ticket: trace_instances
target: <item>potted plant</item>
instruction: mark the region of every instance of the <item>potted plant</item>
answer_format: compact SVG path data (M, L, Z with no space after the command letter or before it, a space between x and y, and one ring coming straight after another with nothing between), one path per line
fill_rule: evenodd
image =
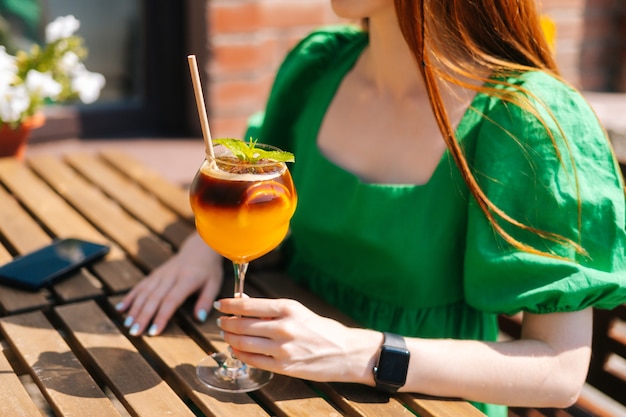
M28 51L20 50L14 55L9 54L4 46L0 46L0 156L14 156L22 160L24 155L25 145L32 129L39 127L46 121L42 111L43 105L78 100L88 104L97 100L105 83L104 75L88 71L82 61L88 56L82 37L75 35L81 23L73 15L59 17L47 25L45 33L46 37L45 45L35 45Z

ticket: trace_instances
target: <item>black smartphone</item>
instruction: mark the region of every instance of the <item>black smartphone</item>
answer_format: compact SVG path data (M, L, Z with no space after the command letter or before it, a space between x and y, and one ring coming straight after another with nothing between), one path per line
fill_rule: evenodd
M50 244L27 254L16 257L6 264L0 266L0 284L11 286L32 291L36 291L66 277L80 268L106 255L109 251L109 246L73 238L57 239Z

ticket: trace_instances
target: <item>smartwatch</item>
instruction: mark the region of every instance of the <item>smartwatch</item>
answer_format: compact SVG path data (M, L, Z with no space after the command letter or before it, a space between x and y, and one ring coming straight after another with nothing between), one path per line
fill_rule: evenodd
M376 388L390 393L394 393L405 384L409 365L410 355L403 337L396 334L384 332L384 340L381 347L377 363L373 369L374 379L376 384Z

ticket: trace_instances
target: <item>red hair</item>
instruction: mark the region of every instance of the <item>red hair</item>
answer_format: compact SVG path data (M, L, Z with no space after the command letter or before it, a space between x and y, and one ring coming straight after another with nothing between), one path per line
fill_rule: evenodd
M580 253L585 252L578 244L562 236L530 227L519 222L493 204L479 186L457 141L442 100L439 88L440 79L463 87L486 93L516 104L529 111L541 120L536 110L525 97L536 98L528 90L489 78L492 74L517 73L530 70L541 70L559 78L559 73L549 45L544 35L534 0L417 0L394 0L398 21L404 37L418 64L426 84L432 109L447 146L471 193L487 218L497 232L514 247L529 252L552 256L517 240L504 229L499 220L533 232L547 239L572 246ZM481 85L488 81L494 83L503 83L524 93L515 95ZM478 81L481 86L461 81L463 78ZM555 147L556 153L560 156L552 134L546 127ZM579 198L579 228L581 220L581 206Z

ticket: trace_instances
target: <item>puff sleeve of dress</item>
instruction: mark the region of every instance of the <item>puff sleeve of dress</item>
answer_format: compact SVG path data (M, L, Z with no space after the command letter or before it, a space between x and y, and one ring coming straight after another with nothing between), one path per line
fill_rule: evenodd
M257 113L250 118L245 138L252 137L263 143L271 144L281 149L293 151L292 144L293 130L300 112L312 89L322 76L333 64L333 60L337 58L337 51L342 50L346 44L353 44L357 47L366 40L366 34L358 28L350 25L339 25L325 27L308 34L289 52L278 70L264 111Z
M522 84L552 135L552 139L542 123L531 111L492 97L482 111L486 116L480 127L471 163L475 177L488 198L506 214L524 225L567 239L584 249L578 252L574 245L543 238L532 232L510 224L494 213L496 220L515 239L552 257L517 249L497 234L473 198L468 207L468 225L464 266L464 284L468 303L481 311L510 314L520 311L539 313L574 311L592 306L609 310L626 301L625 218L624 185L622 177L606 136L595 115L579 93L554 78L540 72L530 72L508 82Z

